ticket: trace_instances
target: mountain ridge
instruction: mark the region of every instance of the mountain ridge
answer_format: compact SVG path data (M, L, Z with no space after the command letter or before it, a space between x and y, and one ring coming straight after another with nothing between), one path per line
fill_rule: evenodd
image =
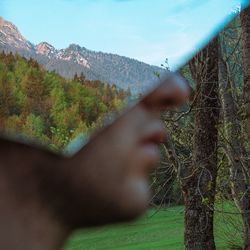
M36 60L48 70L57 72L57 73L66 78L72 79L74 75L83 73L88 80L100 80L108 83L117 85L120 88L126 89L130 88L132 93L142 93L158 80L155 72L161 73L165 70L159 67L150 65L128 57L115 54L98 51L93 51L74 43L70 44L67 48L61 49L57 49L52 45L45 41L35 45L25 39L14 24L0 17L0 50L7 52L12 52L17 53L27 58L32 58Z

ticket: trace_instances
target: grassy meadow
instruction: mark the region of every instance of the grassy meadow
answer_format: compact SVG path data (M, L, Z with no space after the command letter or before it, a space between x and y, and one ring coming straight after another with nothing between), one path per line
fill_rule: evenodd
M183 218L183 206L176 207L158 210L150 210L141 218L135 222L124 224L104 227L88 230L84 230L77 232L70 238L65 247L64 250L142 250L180 250L184 249L183 242L184 223ZM232 249L229 244L233 242L236 245L241 243L240 235L235 227L237 227L236 215L231 214L221 214L221 212L216 212L215 221L215 233L217 249L220 250ZM226 207L218 206L218 210L223 210L233 212L233 208L228 209L228 204Z

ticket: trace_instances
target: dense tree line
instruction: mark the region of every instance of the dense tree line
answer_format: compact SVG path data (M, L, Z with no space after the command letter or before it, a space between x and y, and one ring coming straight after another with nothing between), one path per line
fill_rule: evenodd
M73 80L66 80L54 72L49 72L44 69L33 59L28 60L18 55L6 54L4 52L0 54L0 128L1 132L6 133L22 134L48 146L53 149L58 150L63 149L68 143L72 139L80 133L88 133L90 130L103 125L105 121L107 112L114 113L121 109L124 104L129 93L118 88L114 85L105 84L97 80L95 81L86 80L83 74L75 76Z

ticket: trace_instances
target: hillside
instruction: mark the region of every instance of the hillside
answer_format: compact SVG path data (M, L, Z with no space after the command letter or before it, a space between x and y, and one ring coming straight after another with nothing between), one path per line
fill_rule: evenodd
M87 135L90 130L103 125L108 120L107 113L110 112L115 113L125 104L128 93L119 89L114 85L111 86L100 81L92 81L84 79L81 77L75 77L74 80L68 80L63 78L54 72L49 72L42 67L33 59L28 60L17 55L0 53L0 133L9 134L22 134L31 139L50 147L51 149L60 150L64 148L71 140L81 133Z
M112 84L114 84L120 88L126 89L130 88L131 92L137 94L142 92L153 84L157 79L155 72L162 73L163 69L159 67L149 65L145 63L126 57L113 54L93 51L87 49L76 44L72 44L68 47L64 49L57 49L48 43L44 42L34 45L25 38L21 34L16 26L0 17L0 51L11 52L17 53L28 58L33 58L40 64L44 66L47 70L56 72L65 78L72 79L76 72L79 76L82 72L88 80L98 80Z

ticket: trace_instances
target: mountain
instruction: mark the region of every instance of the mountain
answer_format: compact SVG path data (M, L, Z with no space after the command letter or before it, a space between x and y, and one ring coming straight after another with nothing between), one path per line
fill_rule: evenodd
M6 21L1 17L0 18L0 43L1 45L5 45L20 49L20 50L24 49L25 50L31 50L33 49L33 45L24 38L19 32L16 26L10 22Z
M120 88L126 89L129 87L132 93L140 93L152 85L157 79L155 72L163 73L163 69L159 67L149 65L134 59L114 54L92 51L80 46L76 44L71 44L68 48L62 49L57 49L47 42L42 42L36 45L33 44L24 38L18 30L16 26L0 17L0 51L17 53L27 58L32 58L36 60L48 70L56 72L62 76L69 79L73 78L76 73L79 75L83 72L86 78L90 80L100 80L108 83L117 85Z

